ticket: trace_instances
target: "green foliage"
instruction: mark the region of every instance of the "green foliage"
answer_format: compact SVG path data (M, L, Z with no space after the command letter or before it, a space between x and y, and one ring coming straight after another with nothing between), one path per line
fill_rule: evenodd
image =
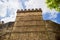
M46 0L47 5L50 9L54 9L60 12L60 0Z

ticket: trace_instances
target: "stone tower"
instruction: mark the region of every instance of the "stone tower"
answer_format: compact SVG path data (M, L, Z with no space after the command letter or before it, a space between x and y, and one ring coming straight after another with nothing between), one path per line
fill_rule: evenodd
M13 23L9 23L7 26L7 30L6 28L4 32L4 30L2 31L6 34L1 35L1 40L56 40L60 39L56 37L60 37L60 36L55 36L58 34L59 35L60 32L59 27L60 25L59 25L48 20L49 21L44 21L42 18L42 10L40 9L26 9L24 10L22 9L17 11L16 21Z

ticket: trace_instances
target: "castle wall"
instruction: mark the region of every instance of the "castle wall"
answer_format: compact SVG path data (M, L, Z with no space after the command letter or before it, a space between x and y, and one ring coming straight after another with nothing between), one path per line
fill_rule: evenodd
M17 15L15 23L11 23L10 26L12 27L8 27L6 31L6 34L2 36L2 39L5 38L4 40L57 40L57 37L59 37L55 35L59 34L60 29L59 28L60 25L57 24L50 21L44 21L42 18L42 13L41 9L34 9L36 10L33 9L29 10L31 9L25 10L27 9L23 10L19 10L17 11ZM13 25L12 26L12 24L13 24Z

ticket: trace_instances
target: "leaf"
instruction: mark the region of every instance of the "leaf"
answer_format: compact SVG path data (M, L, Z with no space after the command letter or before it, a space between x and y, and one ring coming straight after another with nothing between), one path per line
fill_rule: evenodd
M60 12L60 7L59 9L60 5L60 0L46 0L47 7L51 9L54 9Z

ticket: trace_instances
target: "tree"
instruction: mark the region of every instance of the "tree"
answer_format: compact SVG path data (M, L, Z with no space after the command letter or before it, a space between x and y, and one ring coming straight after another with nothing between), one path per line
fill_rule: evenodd
M46 0L47 6L51 9L55 9L55 10L60 12L60 0Z

